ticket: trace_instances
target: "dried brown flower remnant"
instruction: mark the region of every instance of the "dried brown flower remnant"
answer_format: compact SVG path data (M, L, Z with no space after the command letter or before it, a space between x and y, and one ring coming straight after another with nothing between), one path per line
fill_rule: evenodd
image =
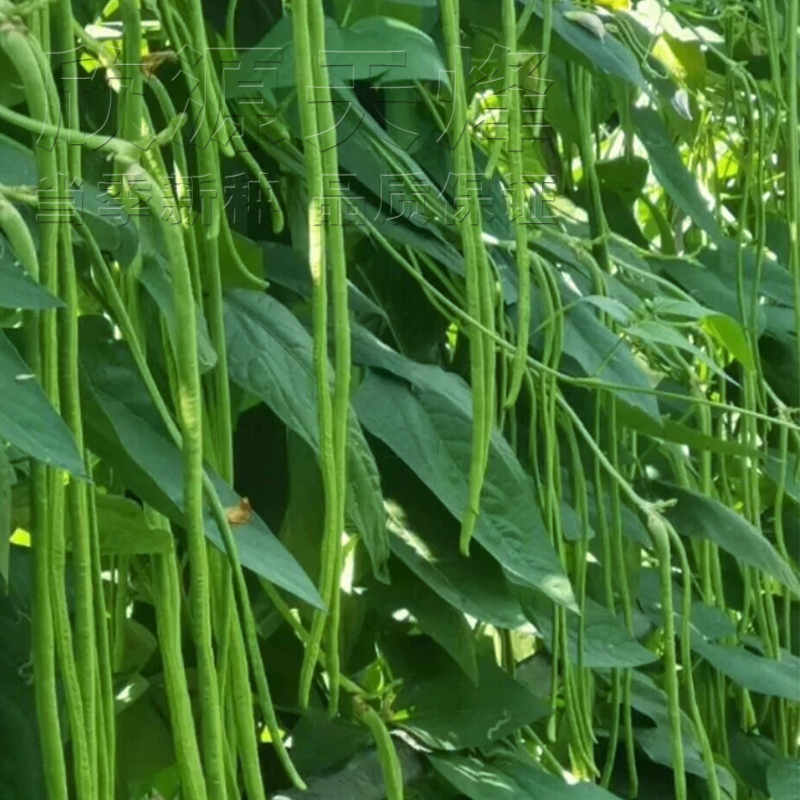
M248 524L253 518L253 510L247 497L242 497L239 501L237 505L228 508L226 511L227 520L232 526L236 526Z
M153 77L158 69L166 62L175 62L177 58L176 54L169 49L164 51L155 51L148 53L143 57L142 66L143 71L148 78Z

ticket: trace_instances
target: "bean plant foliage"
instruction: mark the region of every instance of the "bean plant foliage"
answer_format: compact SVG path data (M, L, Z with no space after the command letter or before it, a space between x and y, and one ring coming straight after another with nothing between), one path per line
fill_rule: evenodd
M798 109L798 0L168 0L0 0L0 800L248 800L553 799L797 800L800 795L800 341L800 183Z

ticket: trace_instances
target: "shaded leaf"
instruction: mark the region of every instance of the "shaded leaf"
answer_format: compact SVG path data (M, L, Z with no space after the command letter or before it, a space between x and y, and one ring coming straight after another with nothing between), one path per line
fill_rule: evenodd
M437 368L414 365L413 372L419 382L414 391L406 384L373 372L368 373L355 396L354 405L364 426L374 436L382 440L414 471L456 518L460 518L467 504L471 440L471 398L466 386L455 377ZM557 602L573 607L575 603L571 587L551 543L535 500L530 482L506 440L494 433L474 538L497 559L513 580L539 589Z
M47 464L60 467L79 477L85 477L84 464L67 425L52 406L39 382L4 333L0 331L0 439L4 439L35 459Z
M183 524L183 466L181 453L157 415L146 388L138 375L126 345L122 342L112 340L107 322L103 318L83 317L81 323L82 395L84 399L84 419L89 446L124 477L127 486L144 500L177 524ZM323 606L318 592L297 562L256 514L249 523L235 528L235 537L242 565L317 607ZM239 505L241 499L211 468L206 469L225 508ZM224 553L222 537L207 507L204 513L204 528L209 539Z
M800 760L784 758L773 761L768 768L767 779L771 800L795 800L800 794Z
M656 654L646 648L628 633L621 615L614 616L605 608L598 603L587 597L582 613L585 620L585 644L582 663L588 668L614 668L637 667L657 660ZM545 643L553 642L552 605L539 602L530 594L522 600L523 607L530 615ZM570 656L573 663L577 664L579 656L578 645L578 619L576 615L569 615L567 619L567 633Z
M791 567L783 559L772 544L759 531L740 515L713 498L707 497L673 484L658 482L666 497L677 498L677 504L666 511L666 515L679 534L709 540L733 555L739 561L762 570L780 582L796 594L800 594L800 582Z
M49 292L29 275L19 262L5 237L0 232L0 307L11 309L15 308L37 310L52 308L60 308L64 306L63 301Z
M385 603L392 613L400 609L407 609L417 621L421 630L439 644L456 662L474 683L478 684L478 669L474 635L463 614L443 599L402 563L393 567L391 587L376 587L372 592L377 592L381 602Z
M571 785L564 780L545 771L539 766L526 759L509 755L496 758L489 762L482 761L472 757L457 755L428 755L429 760L436 770L461 793L472 800L571 800L614 800L615 796L604 789L591 783L579 783Z
M174 354L176 343L176 319L172 281L166 259L151 252L144 256L142 269L138 276L140 281L155 302L165 319ZM205 317L195 302L197 330L197 355L201 373L210 371L217 364L217 355L211 343Z
M695 651L709 662L717 670L728 677L735 683L752 691L769 696L785 698L800 703L800 658L784 651L779 662L756 654L740 646L734 646L710 642L700 634L694 633L692 637L692 646Z
M402 510L394 507L390 514L388 526L392 534L390 541L392 552L436 593L454 608L475 618L502 628L514 629L526 625L526 619L517 598L512 594L500 568L488 555L478 550L466 560L459 551L457 526L453 523L448 531L446 525L438 526L434 518L421 534L411 528L408 520L402 518Z
M394 670L403 676L403 685L396 702L397 708L409 708L409 718L402 723L405 728L433 748L448 750L484 746L493 741L507 737L515 730L547 715L549 711L548 706L535 697L526 686L498 667L493 658L479 658L477 686L432 640L422 637L400 637L405 641L397 641L387 651Z

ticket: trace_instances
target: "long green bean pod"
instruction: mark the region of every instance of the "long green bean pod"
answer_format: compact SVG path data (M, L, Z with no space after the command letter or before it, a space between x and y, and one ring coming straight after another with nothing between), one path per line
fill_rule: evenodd
M175 553L171 552L156 556L153 560L153 579L156 592L155 603L157 627L164 669L165 686L170 713L177 765L181 781L181 791L186 800L207 800L207 792L188 687L181 645L181 600Z
M322 598L329 604L337 558L337 538L341 537L343 527L338 524L338 493L339 481L336 440L328 374L326 240L320 205L324 196L323 166L319 141L320 126L316 110L315 77L312 60L313 44L311 36L312 14L307 0L299 0L293 4L293 31L296 79L308 185L309 262L312 277L313 333L313 354L317 391L317 412L319 432L320 460L325 498L325 514L320 582ZM311 638L306 647L300 678L300 701L302 708L308 705L312 680L325 630L326 619L323 612L316 612L312 624Z
M460 548L464 555L468 555L470 543L480 511L480 501L489 449L494 416L493 404L494 390L494 359L493 348L485 335L473 329L470 333L470 364L473 404L472 455L470 466L467 506L462 517ZM488 263L482 239L482 229L475 187L469 183L466 190L467 206L459 221L466 280L467 314L493 330L493 296L488 275ZM457 0L439 0L445 45L448 52L448 64L453 77L453 108L451 138L453 142L455 175L457 180L468 180L473 177L471 141L467 125L467 100L464 85L464 71L461 53L459 11ZM487 308L491 308L490 317L486 313Z
M31 533L34 562L33 577L32 639L36 711L43 757L45 783L50 800L67 800L66 766L63 752L56 677L56 655L51 586L51 569L52 541L50 533L49 471L42 463L31 461L30 469ZM31 117L46 125L49 119L47 95L39 65L29 46L27 33L14 22L6 20L0 23L0 44L22 80ZM28 248L22 219L8 212L4 218L4 231L13 245L20 241L27 245L21 252L34 279L54 274L57 258L58 226L44 226L38 259ZM42 383L46 384L47 364L43 350L44 313L25 312L26 347L29 365ZM57 168L53 137L43 135L36 153L38 179L49 181L54 188L57 184ZM9 16L13 13L13 6L3 0L0 11Z
M164 218L164 197L158 184L140 167L130 166L125 176L133 191L141 195L160 222L171 267L176 318L176 360L178 383L177 406L182 435L184 504L188 550L192 573L190 598L197 652L202 716L203 755L210 800L225 800L226 792L221 724L221 707L213 652L208 559L203 522L203 459L202 402L197 355L197 333L190 272L181 231ZM165 189L171 195L171 187Z
M687 800L687 793L685 763L682 734L678 672L678 664L675 642L674 610L672 590L672 570L669 523L656 511L651 511L647 521L648 529L659 561L660 593L664 624L664 677L668 699L668 705L671 733L671 748L676 800Z
M338 708L339 672L340 587L342 567L342 540L345 524L345 507L347 492L347 450L350 406L351 350L348 297L348 284L344 235L343 197L339 197L336 122L334 117L327 68L321 61L326 50L325 33L325 18L322 0L310 0L309 13L312 53L318 54L312 61L312 66L323 174L334 183L334 188L323 187L333 207L327 217L326 234L327 252L331 268L331 286L334 332L334 356L333 437L336 484L336 500L334 521L330 529L333 539L330 545L330 572L323 599L330 607L328 626L328 670L330 677L330 714L335 715Z
M518 48L515 0L503 0L502 15L506 53L505 86L509 132L508 156L511 163L511 184L515 237L515 254L517 263L518 289L517 351L514 358L510 384L505 400L505 406L509 408L515 404L521 388L525 370L530 329L531 297L530 256L527 242L526 191L523 181L523 145L520 89L515 80L515 69L512 59Z
M369 728L375 742L382 770L387 800L402 800L404 795L403 788L403 776L396 750L390 734L381 716L363 700L359 697L355 697L353 701L356 718Z

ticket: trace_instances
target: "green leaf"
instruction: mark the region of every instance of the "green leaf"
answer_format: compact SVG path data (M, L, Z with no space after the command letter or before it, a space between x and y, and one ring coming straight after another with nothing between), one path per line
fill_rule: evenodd
M519 602L511 592L500 568L486 553L477 550L466 560L458 550L458 528L452 517L439 521L438 516L428 520L423 533L418 532L412 520L407 519L400 508L391 503L388 527L392 535L390 541L392 552L398 558L437 594L454 608L477 619L501 628L514 629L524 626L527 622Z
M26 558L23 564L14 564L14 578L9 596L0 591L0 704L0 775L0 799L11 800L45 797L47 793L44 784L35 699L31 674L31 608L14 584L18 577L18 567L30 568L31 558ZM28 548L13 548L18 551Z
M615 616L598 603L587 597L582 613L585 627L584 665L590 669L636 667L656 661L657 655L646 648L628 633L621 615ZM541 602L531 592L522 601L523 607L532 619L545 642L550 643L553 639L552 606ZM570 657L573 663L578 663L578 617L570 614L567 619L567 634Z
M97 492L95 496L95 504L97 516L99 547L102 555L139 555L164 554L172 552L173 544L172 538L168 530L151 527L147 522L142 508L138 503L122 496ZM30 522L30 498L27 486L20 486L18 491L14 491L14 518L16 526L28 529ZM65 520L67 524L67 531L71 531L73 523L72 517L69 513Z
M61 299L51 294L28 274L19 262L5 237L0 232L0 307L11 309L17 308L22 309L37 310L53 308L62 308L64 304Z
M760 569L780 582L796 595L800 595L800 582L790 565L786 563L771 543L759 531L740 515L713 498L707 497L670 483L657 482L666 497L677 498L677 504L666 511L666 515L679 534L712 541L741 562Z
M736 636L736 625L724 611L699 601L693 601L690 618L691 625L707 639L713 641ZM656 569L644 568L639 573L638 601L643 611L656 626L663 626L663 617L660 592L660 578ZM682 611L682 587L673 581L673 595L675 599L673 613L676 629L680 630Z
M346 762L360 750L370 743L370 734L364 726L346 722L340 719L331 720L326 712L320 708L310 707L292 729L292 759L299 772L306 778L331 772Z
M285 424L303 438L318 453L318 434L311 337L308 332L288 309L269 295L238 289L225 292L224 309L229 374L232 381L263 400Z
M758 655L740 646L734 646L710 642L697 632L692 635L692 648L712 665L716 670L730 678L733 682L752 691L769 696L785 698L795 702L800 702L800 658L784 651L778 661Z
M755 370L755 362L754 357L740 324L734 319L726 315L713 315L705 318L703 322L709 333L749 370Z
M727 379L727 375L706 352L694 345L682 334L671 325L657 320L643 320L627 328L626 335L641 339L642 341L655 346L662 345L675 348L692 354L713 372L722 378ZM731 320L735 326L735 321Z
M607 74L618 77L648 92L647 85L637 62L630 50L606 30L601 38L596 30L591 31L576 21L570 21L569 16L581 11L579 7L566 0L554 4L553 29L557 36L571 47L571 59L587 63ZM541 2L537 1L534 10L538 17L543 17L544 13Z
M392 569L392 581L390 587L376 586L372 591L380 602L392 613L404 608L415 618L421 630L439 644L455 661L474 683L478 684L478 670L474 634L463 614L443 599L403 564L395 564Z
M758 459L764 455L757 450L749 447L736 440L728 440L707 434L682 422L677 421L668 417L662 417L661 425L638 409L630 407L625 414L618 417L620 424L656 439L687 445L699 451L707 451L731 456Z
M0 332L0 439L4 439L32 457L46 464L63 468L78 477L86 477L85 468L72 436L65 422L54 409L38 381L4 333Z
M774 761L770 764L767 774L767 782L770 794L772 800L795 800L800 794L800 759L781 758Z
M565 323L563 348L565 353L575 360L585 375L613 384L643 389L652 389L646 375L636 361L627 344L617 335L603 325L586 305L582 303L570 309L565 316ZM656 398L650 394L622 389L615 389L615 394L629 405L640 409L656 420L661 419ZM567 303L573 298L568 296Z
M710 208L709 203L701 193L696 179L685 166L677 149L670 139L666 128L658 112L650 108L635 107L630 110L639 137L648 153L651 167L658 181L678 207L686 214L715 241L722 241L725 237Z
M285 425L299 435L318 454L319 442L316 406L316 381L313 370L313 341L307 330L287 308L269 295L236 288L225 293L224 308L229 375L233 382L264 401ZM379 476L370 450L355 415L351 413L349 425L347 518L361 535L370 555L376 574L386 579L385 564L389 549Z
M449 87L449 77L446 72L447 68L432 38L421 30L403 21L386 16L375 16L360 20L341 32L345 52L338 56L339 63L353 66L356 79L368 79L379 78L378 83L409 82L417 80L437 81ZM350 75L342 70L333 69L333 74Z
M167 260L148 245L145 245L143 255L143 265L138 277L141 283L155 302L164 317L171 342L174 350L176 339L176 319L172 281ZM214 368L217 362L217 355L211 342L205 317L201 310L195 302L195 312L197 327L197 355L201 374Z
M667 695L649 676L637 670L633 670L631 704L636 711L647 716L655 723L655 727L634 729L636 741L654 763L672 767L672 736ZM680 716L686 771L703 778L707 776L695 727L688 715L681 709ZM716 766L717 774L721 788L731 797L736 797L734 778L724 767ZM609 673L603 677L610 682Z
M493 741L505 738L518 728L548 715L548 706L535 697L522 683L497 666L493 658L478 658L478 685L468 677L460 667L431 640L424 637L405 637L386 648L395 674L403 675L403 684L396 701L396 708L408 708L409 716L401 725L432 748L448 750L485 746ZM402 649L402 656L398 656L397 649Z
M437 771L461 793L472 800L573 800L616 800L616 796L602 788L591 783L579 783L571 785L564 780L545 771L538 765L527 759L510 755L500 756L488 762L468 756L456 755L431 755L427 757Z
M454 376L434 367L415 365L413 371L418 383L413 391L407 384L373 372L368 373L355 396L354 405L362 423L371 434L386 443L420 478L456 518L460 519L467 504L471 441L471 398L466 385ZM540 590L557 602L575 608L572 589L550 541L528 477L505 439L495 432L492 439L475 538L504 568L512 580Z
M369 554L374 573L381 581L388 582L389 578L387 564L390 554L389 534L387 526L380 477L373 453L369 447L357 418L352 413L349 423L346 516L358 533Z
M138 375L125 342L112 340L107 320L97 317L82 317L81 325L82 396L84 400L84 420L89 447L120 474L128 488L178 525L183 524L183 466L181 453L158 417L143 382ZM235 527L235 536L242 565L316 607L324 606L316 589L304 571L259 516L254 514L251 522ZM206 468L223 505L227 508L237 506L241 499L214 471ZM207 507L204 513L205 534L224 553L222 537Z
M80 222L74 231L80 237L80 224L86 224L95 238L101 250L110 254L123 266L128 266L136 255L139 245L136 226L125 224L127 214L120 204L106 192L102 191L94 184L85 181L79 186L66 189L72 196ZM32 192L42 188L39 183L34 154L29 148L0 133L0 183L10 186L29 188Z

